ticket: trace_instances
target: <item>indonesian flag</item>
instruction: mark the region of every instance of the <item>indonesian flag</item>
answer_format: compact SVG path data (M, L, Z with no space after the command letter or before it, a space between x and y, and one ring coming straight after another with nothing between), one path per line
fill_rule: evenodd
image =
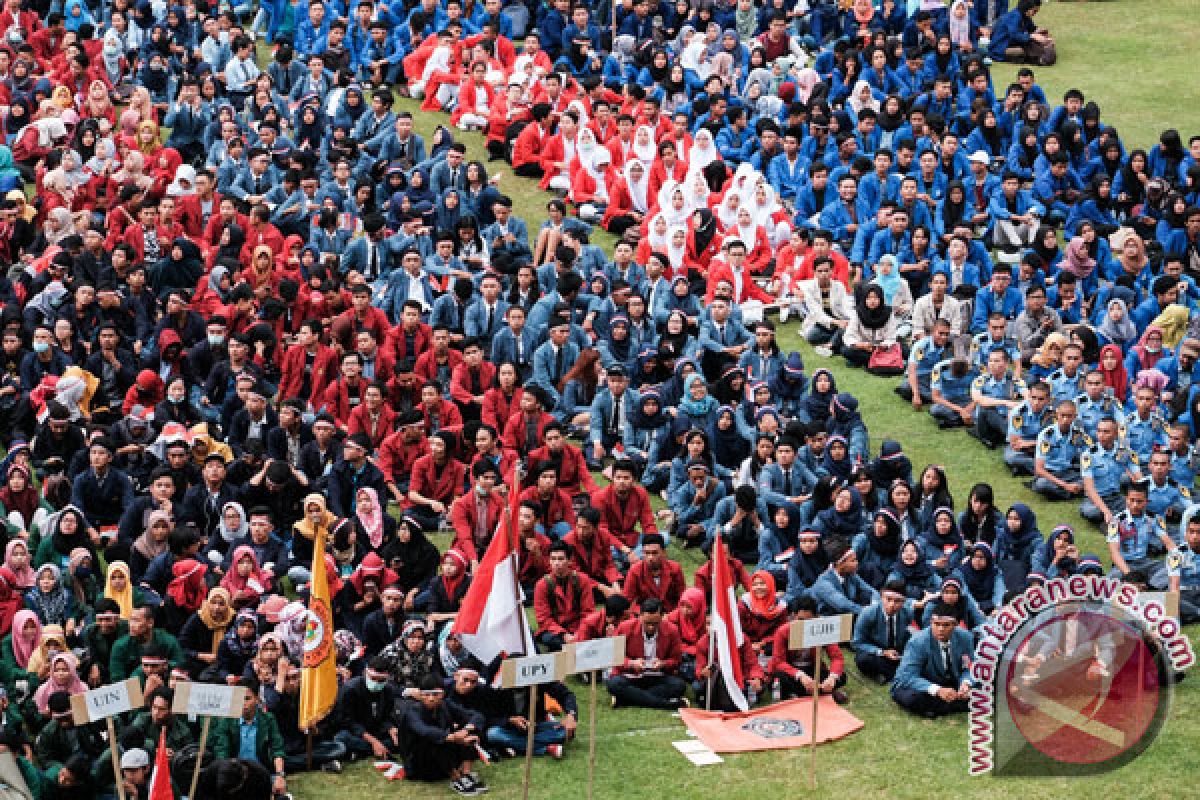
M720 677L729 696L740 710L747 711L749 706L742 689L743 677L740 651L745 641L736 607L734 585L730 571L725 545L719 535L714 538L711 556L712 560L712 584L713 588L710 651L710 661L718 664Z
M149 794L149 800L174 800L174 795L172 787L165 736L166 730L165 725L160 732L158 746L156 751L154 768L152 773Z
M515 526L519 493L516 478L509 488L510 506L505 519L494 536L464 597L453 628L467 650L487 665L501 654L516 656L532 655L536 652L521 600Z

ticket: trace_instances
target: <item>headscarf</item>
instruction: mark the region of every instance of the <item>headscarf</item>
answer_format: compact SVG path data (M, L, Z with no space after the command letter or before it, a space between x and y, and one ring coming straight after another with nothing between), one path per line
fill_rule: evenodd
M1060 268L1082 279L1086 279L1092 274L1096 266L1096 260L1091 256L1086 241L1079 235L1070 240L1067 246L1064 259L1060 263Z
M11 643L15 662L19 668L27 670L30 657L40 644L42 633L42 625L35 612L28 609L23 609L16 612L13 618L11 632ZM32 643L26 642L23 635L24 628L31 620L36 626Z
M685 590L680 597L680 605L686 603L692 610L692 615L687 615L681 609L678 615L678 627L682 638L685 643L697 642L707 633L707 624L706 620L707 606L705 592L697 587L692 587Z
M873 530L867 534L867 542L870 550L878 555L887 559L894 559L899 551L901 543L901 525L899 520L891 510L885 509L879 509L874 516L875 521L881 518L885 521L887 531L883 537L877 536Z
M1052 348L1057 347L1061 350L1066 347L1069 341L1065 335L1057 332L1052 332L1046 336L1041 347L1036 352L1031 359L1034 364L1046 368L1053 366L1053 362L1050 356L1050 352Z
M1165 337L1161 328L1151 323L1142 334L1137 344L1132 348L1132 352L1135 354L1140 371L1154 368L1158 362L1166 354ZM1150 335L1156 332L1164 339L1164 345L1157 352L1151 353L1146 348L1146 344Z
M70 602L70 595L63 585L61 569L53 564L44 564L36 569L36 574L39 579L45 571L50 570L54 580L54 585L50 592L43 592L36 580L33 587L26 594L26 606L37 613L39 617L49 624L64 619Z
M48 624L41 629L40 640L38 645L29 656L27 671L32 674L39 674L41 669L49 663L50 656L49 647L51 643L58 645L58 652L64 652L68 650L64 631L62 626L57 624Z
M364 558L360 565L349 578L350 583L361 597L363 593L366 579L373 578L377 581L380 590L397 582L398 577L394 571L386 567L381 557L376 553L370 552Z
M215 652L228 627L234 618L231 593L226 589L218 586L210 589L206 598L197 613L200 620L213 633L212 652ZM212 605L212 600L218 596L223 596L225 600L225 613L219 616L215 614Z
M447 558L458 562L459 569L457 575L452 578L447 577L443 569L437 579L442 582L446 597L453 602L457 598L459 588L467 581L469 564L465 556L457 548L449 548L442 557L443 564Z
M678 404L678 408L683 411L689 416L695 418L701 418L706 416L717 408L717 400L709 393L701 400L696 400L691 397L691 388L697 382L707 386L699 373L692 373L685 378L683 396Z
M877 267L875 276L871 283L882 289L885 306L891 307L896 295L905 280L900 276L896 256L889 254L885 254L878 259L881 266L886 260L891 267L891 271L885 275L882 270Z
M240 592L248 589L257 594L263 594L271 582L270 578L261 568L254 550L248 545L240 545L235 550L228 569L221 581L220 585L227 588L234 597ZM244 577L239 574L238 565L243 558L250 557L252 563L250 573Z
M992 548L984 542L977 542L971 549L970 553L959 568L958 572L969 594L983 607L990 607L992 603L992 597L998 570ZM986 560L986 566L982 569L976 569L973 564L973 559L976 554L982 554Z
M1134 322L1130 319L1126 301L1116 296L1110 298L1107 304L1105 313L1097 332L1116 344L1124 348L1127 344L1136 340L1138 335L1137 328ZM1114 321L1109 312L1115 305L1119 306L1122 314L1120 323Z
M156 523L164 521L170 526L172 516L166 511L159 508L146 514L146 529L133 544L132 548L149 561L168 551L169 545L166 537L161 541L155 541L150 532Z
M804 410L814 422L820 422L826 420L831 414L831 402L838 392L835 377L829 369L820 368L814 371L809 383L809 391L803 401ZM817 378L824 373L829 378L830 386L827 391L816 391Z
M816 550L811 554L806 554L798 545L793 554L789 570L795 573L805 587L811 587L815 582L828 568L830 561L822 542L818 544ZM805 536L805 531L800 534L801 539Z
M925 558L920 546L915 539L909 539L901 544L894 569L907 584L923 585L927 583L933 575L932 570ZM904 562L902 555L903 551L911 546L917 553L917 558L914 563L910 565Z
M303 513L301 517L292 527L306 539L314 541L318 530L328 534L337 518L327 508L324 496L318 493L311 493L305 497L302 505ZM313 504L318 505L322 513L321 520L315 527L310 521L308 515L308 507Z
M1105 385L1113 391L1114 396L1118 401L1123 403L1128 396L1129 388L1129 377L1124 362L1123 354L1119 345L1115 344L1109 344L1101 348L1098 368L1104 379ZM1109 370L1104 367L1104 357L1111 354L1116 358L1116 368Z
M225 632L224 639L225 645L235 658L239 660L248 660L254 657L257 652L260 640L258 633L258 624L257 615L254 610L248 608L239 611L234 621ZM238 633L238 629L244 621L249 621L254 627L254 635L251 641L242 640Z
M133 597L133 587L131 573L127 564L122 561L114 561L108 565L105 582L104 597L114 600L119 606L121 619L129 620L134 606ZM112 584L112 575L117 572L125 574L126 584L124 591L119 593L114 590Z
M173 577L168 586L167 593L169 597L173 599L178 608L191 612L199 611L206 601L206 587L204 577L208 569L205 565L194 559L177 560L172 567Z
M0 490L0 501L7 512L17 511L24 521L23 527L28 527L40 504L38 493L33 484L33 479L28 469L21 465L13 463L7 470L5 484ZM7 477L15 473L23 474L26 482L25 488L19 492L14 492L7 486ZM9 542L9 547L21 540L15 539Z
M930 527L925 531L924 536L931 545L939 550L943 550L948 546L963 547L964 541L959 531L956 519L952 509L945 506L940 506L932 514ZM939 517L944 515L948 517L951 524L949 532L943 535L938 533L936 524Z
M815 519L815 525L822 533L826 541L836 538L844 539L848 543L861 531L863 503L858 490L852 487L842 487L835 490L834 498L843 491L848 491L851 496L851 507L846 512L838 511L835 504L820 512Z
M218 524L218 530L223 540L227 543L231 543L245 537L248 532L248 525L247 516L241 504L236 502L228 502L222 508L220 520ZM235 530L229 530L226 525L225 520L225 512L232 507L238 512L240 520L240 526Z
M377 549L383 544L384 530L383 514L380 504L377 491L370 487L364 487L358 490L368 493L373 502L373 512L366 516L356 508L356 517L367 533L370 544L373 549Z
M733 423L729 429L723 429L718 423L713 426L711 445L714 459L722 465L735 470L750 453L750 443L737 429L737 413L732 406L726 405L720 407L717 412L717 423L723 417L727 415L731 418Z
M1179 304L1170 304L1155 318L1150 325L1159 327L1162 331L1163 343L1164 348L1175 349L1187 334L1190 316L1190 311L1187 306Z
M971 46L971 25L969 11L961 17L955 15L956 8L968 6L966 0L955 0L951 5L948 17L948 32L952 42L957 47Z
M88 687L83 683L78 674L78 660L72 651L67 650L54 655L50 660L50 672L46 681L39 686L34 696L35 704L39 712L44 715L49 715L48 701L52 693L63 691L72 695L79 694L87 691ZM65 686L55 683L53 672L54 665L61 661L65 662L69 668L68 682Z
M0 637L10 633L12 622L15 614L23 605L22 593L17 586L12 570L7 567L0 566Z
M776 619L787 613L787 607L777 596L775 577L768 570L757 570L751 577L751 585L760 578L766 584L767 592L765 597L759 598L752 589L745 594L743 600L748 608L756 615L769 619Z
M849 454L849 445L846 437L835 434L830 436L825 447L822 460L822 467L826 473L845 482L851 482L854 465ZM837 461L832 457L830 445L836 441L846 446L846 455Z
M1060 535L1065 534L1069 543L1074 545L1075 541L1075 537L1073 529L1068 525L1059 525L1054 528L1043 543L1040 549L1040 562L1044 565L1048 566L1054 562L1055 556L1054 544L1056 540Z
M19 170L15 169L13 155L11 149L6 145L0 145L0 179L12 179L23 180Z
M856 305L857 316L860 324L868 330L877 331L886 327L892 316L892 308L886 298L885 293L882 287L874 284L869 284L859 294ZM867 304L867 298L872 295L878 296L879 306L871 309Z

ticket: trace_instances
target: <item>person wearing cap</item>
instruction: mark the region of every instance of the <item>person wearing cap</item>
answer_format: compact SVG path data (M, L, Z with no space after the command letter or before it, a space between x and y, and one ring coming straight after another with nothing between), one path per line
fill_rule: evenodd
M913 633L913 623L918 620L914 612L917 607L912 599L906 597L905 586L901 581L889 581L881 591L879 599L863 610L855 620L852 648L855 654L855 663L863 674L878 681L880 685L887 685L894 677L904 651Z
M891 694L895 702L903 708L930 719L967 710L969 693L973 685L970 669L974 644L970 632L959 627L952 609L943 603L931 607L932 619L930 626L913 635L904 651L892 685Z
M638 393L629 388L628 374L624 366L615 363L607 369L605 386L596 392L589 414L589 450L586 454L589 469L600 469L604 458L619 446L623 448L632 439L631 416L639 401Z
M561 403L560 386L572 366L579 360L580 352L579 346L571 340L571 328L569 320L562 317L551 319L547 328L548 340L535 350L532 359L532 371L531 384L540 388L546 395L551 408Z
M670 494L668 506L675 516L675 533L681 540L684 547L691 547L709 542L713 534L712 526L718 505L726 496L725 484L712 475L707 462L700 458L691 458L686 465L686 480Z

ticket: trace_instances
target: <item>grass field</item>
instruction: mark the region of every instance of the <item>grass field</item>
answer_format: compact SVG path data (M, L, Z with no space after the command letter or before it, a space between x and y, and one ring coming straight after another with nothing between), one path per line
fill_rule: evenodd
M867 723L861 732L819 749L819 785L822 791L851 789L855 796L900 798L1009 796L1035 798L1100 796L1117 786L1125 797L1179 797L1200 795L1181 769L1200 743L1200 694L1195 677L1182 684L1163 735L1140 760L1107 778L1023 780L966 777L966 719L927 722L899 712L884 689L863 682L851 668L850 709ZM1038 69L1038 78L1053 103L1073 85L1101 104L1105 121L1118 126L1128 146L1151 145L1162 128L1177 126L1185 137L1200 130L1200 110L1195 103L1195 70L1192 57L1196 0L1123 0L1119 2L1047 3L1039 18L1059 39L1059 67ZM727 798L793 797L807 795L808 754L795 751L730 756L718 767L692 768L669 743L687 737L681 724L664 712L609 708L607 694L601 689L598 718L597 798L695 798L712 793ZM1072 506L1046 503L1010 476L998 453L988 451L961 432L940 432L926 414L917 414L890 391L893 383L846 368L840 358L829 360L841 389L857 395L876 450L883 436L901 441L917 469L932 462L946 466L959 509L974 482L991 482L1001 508L1020 500L1035 508L1043 533L1062 522L1076 526L1083 550L1104 554L1103 537L1083 523ZM367 765L357 763L341 776L297 776L291 786L299 800L327 800L382 792L406 798L447 796L446 785L389 784ZM539 798L582 798L587 774L587 687L572 684L580 699L582 740L569 747L563 762L535 759L532 796ZM548 196L502 167L501 189L513 198L516 210L536 232ZM520 760L484 769L494 797L518 797L522 781ZM798 337L795 323L779 327L782 347L802 350L809 372L822 361ZM416 102L404 100L399 105L414 112L419 130L427 135L447 118L418 112ZM481 136L455 134L468 145L470 158L485 159ZM692 551L677 553L689 574L701 563ZM1011 67L996 68L996 84L1001 87L1013 76ZM598 230L592 240L608 248L613 238Z

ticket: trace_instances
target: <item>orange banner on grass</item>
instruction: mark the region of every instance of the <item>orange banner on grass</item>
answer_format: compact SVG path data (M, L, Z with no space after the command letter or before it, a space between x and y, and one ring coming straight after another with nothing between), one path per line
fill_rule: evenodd
M718 753L748 752L762 750L795 748L811 745L812 698L790 700L745 712L726 713L687 708L680 711L683 722L709 748ZM861 729L865 725L862 721L835 703L831 697L821 696L818 710L817 744L842 738Z

